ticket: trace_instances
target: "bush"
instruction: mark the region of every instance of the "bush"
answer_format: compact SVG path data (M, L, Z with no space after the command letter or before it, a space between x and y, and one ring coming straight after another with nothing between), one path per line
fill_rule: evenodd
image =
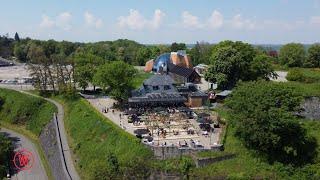
M243 84L238 87L233 91L232 96L228 99L227 104L232 109L232 125L234 125L236 129L236 135L247 147L256 151L266 157L271 162L276 161L296 165L302 165L311 161L316 155L316 151L317 143L314 137L308 136L307 131L292 114L298 110L301 100L300 96L292 89L283 84L279 84L261 81L262 82L254 82Z
M288 74L286 78L290 81L293 81L305 83L311 83L320 82L320 71L316 69L299 68L296 68L289 70Z
M0 134L0 177L5 177L6 175L6 170L8 170L8 167L10 159L10 154L12 153L13 149L12 143L11 143L10 139L2 134Z
M303 73L303 72L298 69L293 69L289 71L286 78L288 79L286 80L293 81L303 82L307 79L306 78Z

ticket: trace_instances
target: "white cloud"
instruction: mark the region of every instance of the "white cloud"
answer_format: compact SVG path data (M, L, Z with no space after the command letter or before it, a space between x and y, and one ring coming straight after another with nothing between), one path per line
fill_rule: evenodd
M94 15L87 11L87 12L84 13L84 17L86 25L90 27L93 27L98 28L102 27L103 24L102 19L98 18L97 19Z
M55 24L55 22L54 21L50 19L51 18L46 15L42 15L42 20L40 24L40 27L43 28L50 28L54 26Z
M60 14L56 17L56 26L61 28L65 30L70 30L71 28L70 22L72 18L72 15L68 12L64 12Z
M310 24L315 25L320 25L320 16L314 16L310 18Z
M319 8L320 6L320 0L314 0L314 6L315 8Z
M159 28L159 26L160 26L162 22L164 17L165 17L165 12L164 14L161 10L157 9L156 11L155 9L153 20L150 22L152 27L155 29Z
M187 11L184 11L181 16L182 18L182 22L185 27L198 28L202 28L203 26L199 21L197 16L192 15L192 14Z
M118 25L123 28L127 27L134 30L137 30L146 28L155 29L159 28L162 22L165 15L165 13L164 13L160 10L159 9L155 10L153 18L150 20L147 19L143 16L142 16L138 10L130 9L129 14L128 16L120 16L118 19Z
M218 29L222 27L224 23L224 19L222 14L219 11L215 10L214 10L209 18L205 21L201 21L197 16L193 15L187 11L184 11L181 16L183 26L189 28L196 28L201 29L203 28Z
M208 26L214 29L216 29L222 27L223 23L224 23L224 19L222 14L219 11L215 10L214 10L209 18L207 24L208 22Z
M231 19L230 23L231 27L235 28L236 29L246 29L251 30L256 28L256 25L252 20L248 19L244 19L241 14L238 14L236 15Z
M72 17L72 15L68 12L65 12L61 13L53 19L52 20L49 16L45 15L42 16L42 20L40 24L40 27L43 28L51 28L56 27L60 28L64 30L70 30L71 28L71 24L70 24Z

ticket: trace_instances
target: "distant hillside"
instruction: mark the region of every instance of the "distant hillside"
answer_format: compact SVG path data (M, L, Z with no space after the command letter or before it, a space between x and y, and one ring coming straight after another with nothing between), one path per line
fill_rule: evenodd
M257 47L261 47L268 50L274 50L279 51L280 49L283 45L284 44L255 44L252 46ZM192 48L196 45L194 44L187 44L187 46L186 44L187 48ZM312 45L310 44L304 44L306 50L307 49Z

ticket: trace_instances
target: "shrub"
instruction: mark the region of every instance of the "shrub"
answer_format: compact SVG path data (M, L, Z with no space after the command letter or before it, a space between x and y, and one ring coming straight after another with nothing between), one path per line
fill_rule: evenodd
M289 71L286 78L288 79L286 80L293 81L303 82L307 79L306 78L301 70L297 69L293 69Z
M270 162L278 161L279 162L297 165L302 165L311 161L316 155L316 150L317 144L315 138L308 136L306 129L300 124L296 117L292 115L299 107L301 100L300 96L292 89L283 84L277 84L263 81L261 82L254 82L242 84L233 91L232 96L228 99L227 104L232 109L232 125L234 125L236 129L236 136L249 148L255 150L259 153L268 158Z

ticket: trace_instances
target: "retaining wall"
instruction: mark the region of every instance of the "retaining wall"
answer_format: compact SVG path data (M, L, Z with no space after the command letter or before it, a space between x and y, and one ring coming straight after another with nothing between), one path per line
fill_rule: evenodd
M157 146L146 144L144 144L152 150L156 159L162 159L162 160L170 158L180 157L184 155L192 155L198 152L207 151L219 151L223 150L223 145L218 145L214 146L213 145L211 149L206 149L188 148L180 148L176 146Z

